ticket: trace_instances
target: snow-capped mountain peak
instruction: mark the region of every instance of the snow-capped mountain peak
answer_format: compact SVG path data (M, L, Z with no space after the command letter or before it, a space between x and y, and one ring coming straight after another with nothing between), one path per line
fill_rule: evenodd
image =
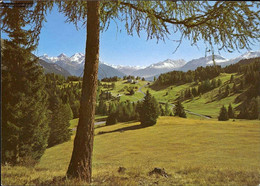
M181 59L179 60L175 60L167 59L167 60L157 63L153 64L147 67L150 68L154 68L158 69L167 68L171 69L178 68L182 66L186 63L185 60Z
M62 53L61 54L57 56L57 58L62 59L69 58L65 55L67 54Z
M249 51L238 57L238 58L245 59L253 58L258 57L260 56L260 50L256 51Z
M70 57L70 60L74 62L81 63L82 63L85 57L86 56L82 53L76 53Z
M56 57L50 57L46 54L42 55L44 56L39 56L39 58L49 63L55 63L56 62L58 58Z

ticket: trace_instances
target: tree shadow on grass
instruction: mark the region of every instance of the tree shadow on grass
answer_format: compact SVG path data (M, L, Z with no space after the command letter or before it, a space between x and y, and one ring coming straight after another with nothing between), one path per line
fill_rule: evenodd
M123 132L131 130L136 130L149 127L151 126L144 126L140 124L139 125L129 126L125 127L110 131L102 131L98 132L97 136L98 135L100 135L110 133L119 132Z

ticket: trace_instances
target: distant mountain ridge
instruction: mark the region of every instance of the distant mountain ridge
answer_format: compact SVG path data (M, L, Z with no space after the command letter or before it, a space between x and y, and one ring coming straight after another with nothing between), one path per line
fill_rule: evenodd
M71 76L71 75L68 71L56 64L49 63L41 59L38 60L39 64L43 67L45 73L52 73L62 75L65 77Z
M209 56L196 59L193 59L188 62L182 59L173 60L171 59L167 59L163 61L156 63L146 67L135 66L113 65L107 64L100 61L99 66L98 78L101 79L105 77L111 77L115 76L122 77L126 75L138 76L146 78L151 80L154 76L158 77L162 73L169 72L175 70L183 71L194 70L200 66L204 67L206 66L213 65L212 55ZM78 76L82 76L83 72L85 59L85 55L81 53L76 53L70 57L69 57L62 53L56 57L50 57L47 55L40 56L40 60L41 59L49 63L56 64L65 69L72 75ZM260 57L260 50L256 51L250 51L243 54L237 57L231 59L227 59L223 57L218 55L214 55L214 59L217 65L224 67L228 65L236 63L243 59L247 59L251 58Z
M81 53L77 53L69 57L63 53L55 57L50 57L46 54L43 54L45 55L38 57L41 59L51 64L55 64L67 70L71 75L78 76L83 76L84 65L85 59L85 55ZM104 63L100 62L99 65L98 75L98 79L101 79L107 77L111 77L116 76L121 77L125 76L125 74L114 68Z
M182 66L186 64L186 61L182 59L178 60L174 60L168 59L167 60L157 63L151 65L143 69L138 70L131 73L131 75L136 76L144 77L145 78L157 75L158 74L164 73L175 70Z
M181 67L177 69L179 70L182 71L194 70L198 67L200 66L204 67L209 65L213 65L212 54L211 56L203 57L196 59L194 59L190 61ZM216 55L215 54L214 59L216 63L217 64L222 63L227 61L228 60L222 57L223 56Z

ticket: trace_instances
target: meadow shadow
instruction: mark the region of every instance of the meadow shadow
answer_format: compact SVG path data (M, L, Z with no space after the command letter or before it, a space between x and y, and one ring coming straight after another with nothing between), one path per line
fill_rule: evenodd
M100 135L110 133L119 132L123 132L131 130L136 130L149 127L151 126L144 126L140 124L139 125L129 126L125 127L110 131L102 131L98 132L97 136L98 135Z

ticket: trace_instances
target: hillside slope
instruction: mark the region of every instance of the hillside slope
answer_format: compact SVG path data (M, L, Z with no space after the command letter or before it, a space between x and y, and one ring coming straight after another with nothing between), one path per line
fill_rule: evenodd
M56 64L48 63L41 59L38 60L39 64L43 67L45 73L52 73L62 75L65 77L71 76L71 75L68 71Z

